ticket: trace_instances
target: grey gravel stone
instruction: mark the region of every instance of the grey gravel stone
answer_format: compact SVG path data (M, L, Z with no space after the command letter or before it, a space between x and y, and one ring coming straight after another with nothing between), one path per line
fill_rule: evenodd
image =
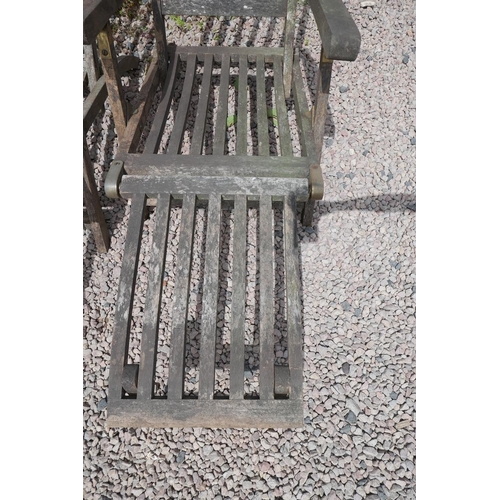
M409 60L409 56L405 54L402 60L402 61L404 64L408 64Z
M349 374L350 370L350 364L346 362L345 361L342 365L342 370L346 375Z
M350 410L347 415L345 420L351 424L355 424L357 420L356 415Z
M97 409L100 411L103 411L107 406L107 398L102 398L97 405Z
M349 86L347 85L342 85L339 87L340 93L344 93L348 91L349 90Z

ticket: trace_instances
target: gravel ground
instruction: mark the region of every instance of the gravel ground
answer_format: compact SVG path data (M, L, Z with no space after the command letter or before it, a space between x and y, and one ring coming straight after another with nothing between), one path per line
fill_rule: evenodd
M346 3L362 35L362 47L356 63L335 62L322 161L326 196L317 206L313 228L299 228L303 293L304 339L304 428L296 430L125 429L105 431L109 355L115 302L129 210L125 202L102 199L111 234L111 249L106 255L97 254L91 233L84 232L84 499L160 498L407 499L415 498L415 117L415 5L413 1L375 2L373 7L362 7L366 2L352 0ZM272 20L234 19L229 22L191 18L167 22L167 36L178 43L231 44L255 40L257 45L277 45L282 24ZM299 1L297 34L302 67L313 97L320 42L309 7ZM103 179L117 145L109 109L93 127L88 137L91 155L96 164L98 186L102 191ZM142 60L142 72L153 47L146 6L142 6L136 23L118 29L118 53L136 53ZM139 271L131 356L137 362L142 303L144 299L147 255ZM127 98L133 101L142 75L140 70L125 80ZM222 393L227 385L224 357L227 353L220 349L217 383ZM227 335L226 324L231 305L229 300L220 305L222 337ZM175 251L167 260L165 305L172 288L168 264L175 268ZM201 251L195 259L194 286L200 281ZM250 343L255 333L251 310L247 318L247 332ZM197 233L202 245L203 212L197 218ZM231 268L231 244L224 248L228 273ZM277 348L277 356L286 360L286 339ZM154 215L145 227L144 242L149 242ZM156 376L160 393L167 374L159 370ZM199 338L196 321L192 321L192 342ZM197 300L190 302L190 313L196 320ZM258 361L248 352L249 371ZM246 297L253 297L253 283L250 279ZM178 235L174 229L170 236L173 250ZM161 346L159 358L168 354L168 345ZM190 389L196 390L197 378L194 370ZM227 212L227 232L231 232L231 214ZM168 330L168 311L161 327ZM250 378L246 390L255 390ZM173 213L173 228L179 214ZM230 280L224 284L230 293Z

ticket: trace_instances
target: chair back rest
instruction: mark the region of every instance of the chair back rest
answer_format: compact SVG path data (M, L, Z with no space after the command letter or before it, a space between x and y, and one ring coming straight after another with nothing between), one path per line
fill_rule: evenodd
M287 0L161 0L161 10L163 15L188 15L211 16L279 17L285 17L287 13Z

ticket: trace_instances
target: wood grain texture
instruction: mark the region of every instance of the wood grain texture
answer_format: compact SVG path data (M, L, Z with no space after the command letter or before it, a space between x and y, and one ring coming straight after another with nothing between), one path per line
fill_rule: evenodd
M290 400L273 400L269 401L251 400L191 400L187 399L175 401L157 399L145 402L134 400L125 400L108 403L106 428L120 427L166 428L173 427L246 428L298 428L303 426L303 406L302 401Z
M157 153L162 137L166 121L168 117L170 107L172 102L175 85L179 67L179 59L175 46L169 46L168 52L169 56L169 61L164 88L163 95L156 111L154 119L144 147L144 153L147 154Z
M237 116L237 123L236 128L237 136L236 151L237 155L247 155L248 137L247 122L248 114L247 116L248 96L248 62L246 56L242 55L239 59L238 91Z
M302 329L302 311L300 299L300 274L299 263L297 230L296 209L296 201L293 195L285 196L284 205L283 224L285 255L286 310L287 318L289 360L290 378L290 398L302 401L303 368L302 349L303 338Z
M270 194L274 196L283 196L292 192L303 200L304 195L308 197L308 183L307 179L261 177L262 178L250 177L246 178L238 177L227 178L223 177L207 177L203 176L193 177L174 176L170 177L156 176L123 176L120 188L120 195L126 197L136 192L140 192L154 195L158 193L167 192L174 194L186 194L190 193L207 194L233 195L240 194L260 196Z
M273 63L275 96L277 113L279 136L280 150L282 156L293 156L293 152L290 131L290 127L288 119L287 108L285 99L284 84L282 68L282 59L278 57L275 57Z
M179 47L178 50L179 55L182 61L186 61L189 54L196 54L199 61L204 61L204 58L208 55L213 56L215 62L221 63L223 56L227 54L230 56L232 63L238 63L239 57L246 56L249 62L255 62L258 56L263 56L266 63L267 62L272 62L273 56L283 56L283 47L246 47L212 46L188 46L186 47Z
M122 398L122 372L127 359L130 327L135 286L143 225L146 198L143 194L133 195L128 224L117 298L115 317L115 325L111 347L111 352L109 378L109 388L108 401L115 401Z
M314 15L326 57L331 60L355 61L359 52L361 43L361 36L359 31L344 3L343 0L308 0Z
M121 75L118 66L111 27L108 22L97 36L97 40L101 62L108 92L109 99L119 143L124 137L127 122L127 111L124 93L121 81Z
M206 236L205 270L204 274L200 350L199 400L213 399L215 376L215 355L217 324L217 308L219 284L219 265L221 218L221 195L210 195L208 207L208 218Z
M190 148L190 154L201 155L203 148L203 144L206 126L207 114L209 100L211 88L213 57L209 54L205 59L203 69L203 76L197 109L197 113L193 132L193 136Z
M284 51L283 62L282 60L284 78L283 83L284 93L286 98L290 97L293 66L294 45L295 39L295 24L296 16L297 0L287 0L287 11L284 38Z
M247 261L246 257L247 241L247 201L245 195L239 195L235 197L234 208L234 228L233 251L232 301L231 310L232 319L231 324L230 357L230 399L237 399L242 400L244 396L244 361L245 307L246 285L246 268Z
M269 147L269 131L267 111L266 86L265 75L265 65L263 56L258 56L256 66L256 89L257 95L256 99L257 113L258 148L259 156L267 156L270 154Z
M179 242L178 247L178 256L172 314L172 328L168 384L168 398L178 400L183 398L185 362L186 325L189 293L189 284L191 269L195 211L196 195L191 193L185 195L183 199Z
M259 211L259 234L260 242L259 255L260 297L259 305L260 313L259 331L260 337L259 388L260 399L267 400L274 398L274 285L274 252L273 221L274 215L270 195L261 196Z
M249 1L233 0L162 0L162 11L163 15L189 15L212 16L240 16L271 17L284 17L286 14L286 0L253 0Z
M193 89L196 70L196 55L191 53L188 57L186 70L181 97L175 118L174 125L167 148L167 153L179 154L182 147L183 136Z
M322 48L317 77L315 104L313 108L313 121L312 125L313 129L313 133L315 138L316 150L318 154L318 163L321 159L321 156L326 119L332 69L332 60L325 60L323 48Z
M170 194L161 192L157 199L155 227L153 237L149 267L148 285L145 304L142 335L137 398L141 400L151 399L153 392L153 388L157 354L158 332L161 300L163 287L163 280L170 215Z
M118 154L116 159L124 162L125 171L129 175L178 176L229 176L252 177L285 177L308 178L310 162L306 157L289 157L267 156L268 157L227 155L221 156L205 155L201 158L198 156L190 155Z
M94 169L90 157L85 137L83 140L83 195L87 213L88 223L93 234L95 243L99 253L106 253L109 248L110 239L108 229L100 203L99 195L97 189L94 176Z
M215 125L213 153L215 155L223 155L225 151L228 106L230 67L230 58L228 54L224 54L222 58L220 82L219 95Z

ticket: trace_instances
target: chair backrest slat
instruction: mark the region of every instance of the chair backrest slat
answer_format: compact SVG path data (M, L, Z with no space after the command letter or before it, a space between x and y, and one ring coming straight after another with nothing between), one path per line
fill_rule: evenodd
M287 0L161 0L163 15L190 15L213 16L237 16L260 17L285 17L287 10Z

